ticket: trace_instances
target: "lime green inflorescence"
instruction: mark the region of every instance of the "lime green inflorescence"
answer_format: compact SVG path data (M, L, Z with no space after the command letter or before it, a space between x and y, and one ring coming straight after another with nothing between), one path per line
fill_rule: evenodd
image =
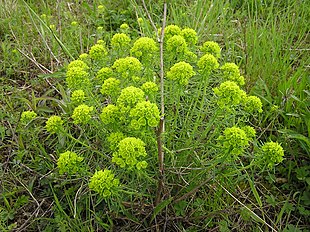
M240 75L239 67L236 64L232 63L225 63L224 65L220 67L221 73L222 71L222 75L224 79L224 80L228 80L233 81L242 86L245 84L244 77Z
M165 40L167 41L172 37L176 35L181 35L181 30L179 26L173 25L169 25L165 27L164 32ZM161 28L158 30L158 34L162 33L161 32Z
M130 108L134 107L137 103L142 101L145 100L144 92L140 88L132 87L134 86L131 86L127 87L122 90L120 95L117 100L117 105L121 108L125 108L129 107Z
M106 96L113 96L117 95L120 91L120 80L119 80L115 78L109 78L105 80L101 88L101 93Z
M134 44L130 51L132 55L136 57L141 60L146 60L148 61L154 58L154 56L159 49L156 43L153 39L146 37L142 37L140 38L134 42Z
M149 126L150 127L155 127L158 125L160 118L160 113L158 108L156 104L148 101L138 102L137 104L130 112L130 116L132 119L130 124L133 129L137 130L141 129L141 127Z
M105 169L104 171L100 170L101 171L96 171L92 177L90 178L89 187L91 189L98 193L101 196L105 198L111 197L113 195L117 192L117 188L119 187L120 183L119 179L115 178L115 177L111 170L109 170Z
M256 133L256 132L254 128L250 126L245 126L241 128L246 134L246 135L249 139L249 140L253 141L254 137L255 139Z
M124 23L120 25L120 29L124 30L125 31L129 29L129 25L126 23Z
M183 36L185 40L188 45L193 45L197 44L198 40L197 32L193 29L189 28L186 28L181 31L181 35Z
M112 104L110 104L106 106L106 107L102 109L102 113L100 115L101 121L102 119L103 124L107 125L109 124L113 124L117 122L120 116L119 108L116 106Z
M189 64L185 62L182 61L182 62L177 63L173 66L170 69L167 73L167 78L171 80L175 80L181 85L187 85L190 78L195 75L195 72L193 71L193 67Z
M153 82L145 82L141 87L141 88L145 93L147 95L152 95L156 94L159 90L159 88L157 84Z
M113 70L109 67L104 67L102 68L97 72L96 79L100 81L102 83L107 79L114 76Z
M109 146L112 151L116 151L121 140L122 140L127 137L121 132L113 132L115 133L111 133L107 138L108 143L109 141L110 146Z
M240 155L244 152L244 150L249 144L249 140L247 136L245 131L237 127L233 127L229 128L226 128L224 131L223 135L222 135L217 139L222 142L222 147L224 150L225 154L229 156L234 160Z
M118 165L122 168L128 167L129 169L136 168L139 170L142 168L146 168L147 166L147 162L145 161L139 160L143 157L147 156L147 154L145 148L145 143L141 140L137 138L132 137L128 137L122 140L121 140L118 146L118 151L114 153L113 154L112 162L116 163Z
M261 147L261 151L257 156L258 160L263 164L266 165L267 163L267 167L270 168L274 167L274 165L279 163L283 161L284 151L282 147L279 143L275 142L267 142Z
M227 81L222 83L219 87L213 89L214 93L218 96L218 99L217 104L218 104L220 108L229 108L234 107L242 103L246 97L246 95L245 91L241 90L239 86L234 82L230 81Z
M108 53L107 49L106 48L102 42L98 41L97 44L93 45L90 50L89 53L90 58L96 61L101 61Z
M261 99L255 96L249 96L244 99L244 110L249 113L257 113L255 112L261 113L263 112L262 108L262 104Z
M83 90L76 90L72 92L71 96L71 100L74 104L78 105L76 104L80 104L84 102L86 98L85 93Z
M69 89L74 90L81 89L85 89L89 88L91 84L89 74L86 70L80 67L77 67L73 66L68 69L66 75L66 82L69 88Z
M206 54L200 58L197 64L201 72L208 74L212 73L211 72L219 67L219 64L217 60L213 55L209 54Z
M213 41L207 41L202 45L201 50L202 52L210 54L217 58L219 58L221 54L221 49L218 43L217 43Z
M127 79L131 77L136 76L140 74L142 70L142 65L138 59L134 57L128 57L124 58L120 58L115 61L112 67L118 73L124 78Z
M25 111L23 112L22 112L21 116L20 121L22 124L26 124L28 123L37 117L37 114L35 112L31 111Z
M86 105L84 104L82 104L80 105L74 109L73 113L71 117L73 120L74 124L87 124L91 118L94 108Z
M61 132L63 128L63 119L62 121L61 117L54 115L55 116L51 116L46 122L46 127L45 125L46 130L52 134L55 133Z
M76 153L70 151L66 151L68 152L61 153L58 159L57 164L59 171L60 174L68 173L66 174L71 175L78 173L84 169L81 163L83 161L83 157L78 156Z
M72 69L70 68L76 67L80 68L86 71L90 70L89 69L89 67L84 61L80 60L75 60L71 62L70 62L67 68L68 69Z
M122 49L127 48L131 45L130 44L131 40L129 36L123 33L119 33L115 34L112 38L111 43L112 48L118 50L124 48Z
M166 48L167 52L168 52L175 55L182 54L186 54L188 51L187 43L183 37L179 35L174 35L176 36L173 36L169 39L167 40L167 44Z

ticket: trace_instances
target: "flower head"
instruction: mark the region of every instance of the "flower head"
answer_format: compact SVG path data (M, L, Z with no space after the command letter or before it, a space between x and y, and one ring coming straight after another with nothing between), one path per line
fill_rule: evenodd
M217 60L213 55L209 54L206 54L200 58L197 64L201 72L208 74L212 72L210 71L217 69L219 66L219 64Z
M229 81L227 81L222 83L219 87L213 89L214 93L218 96L218 100L217 102L220 108L226 108L226 109L235 107L236 106L243 102L246 97L246 93L242 90L239 87L235 82Z
M172 37L176 35L181 35L181 31L180 27L179 27L175 25L169 25L165 27L164 32L165 40L167 41ZM161 32L161 27L159 30L159 35Z
M262 104L261 99L255 96L249 96L244 99L244 110L249 113L254 113L259 112L257 113L262 113Z
M101 93L106 96L114 96L118 94L120 90L120 80L119 80L115 78L109 78L105 80L101 88Z
M118 122L119 116L119 108L117 106L110 104L108 105L102 109L102 113L101 113L100 117L103 123L103 124L107 125L108 124L113 124L117 122Z
M73 60L75 61L71 61L68 66L67 68L68 70L72 68L77 67L83 69L84 71L88 71L89 69L88 65L84 62L81 60Z
M61 153L58 159L57 164L59 171L60 174L68 173L66 174L71 175L81 172L84 168L81 164L82 160L83 162L83 157L78 156L76 153L70 151L66 151L68 152Z
M28 123L37 117L37 114L33 111L25 111L23 112L22 112L20 120L22 124L26 124Z
M115 34L112 38L111 43L113 49L117 50L124 49L129 47L130 43L131 40L129 36L123 33L119 33Z
M92 107L90 107L84 104L82 104L80 105L74 109L72 116L71 116L73 120L74 124L87 124L91 118L92 111L95 109Z
M202 52L210 54L217 58L219 58L221 53L221 49L218 43L217 43L213 41L206 41L203 45L201 49Z
M158 92L159 88L157 84L153 82L149 81L151 82L145 82L141 87L141 88L145 93L147 95L153 95Z
M91 189L98 193L102 197L106 198L110 197L116 193L120 183L119 179L115 178L115 177L111 170L109 170L105 169L104 171L100 170L101 171L96 171L92 177L90 178L89 187Z
M223 133L223 135L219 136L218 140L222 143L222 147L226 155L231 156L231 157L234 161L238 156L242 154L244 150L249 144L249 140L247 136L245 131L237 127L233 127L229 128L226 128Z
M103 81L114 76L113 70L111 68L107 67L105 67L101 68L97 73L96 78L97 79L102 83L105 82Z
M134 106L139 102L143 101L144 99L144 93L140 88L132 87L134 86L130 86L126 88L125 88L122 90L120 95L117 100L117 105L121 108L126 108L128 107L129 109Z
M194 45L198 42L198 38L197 33L194 29L188 28L186 28L181 31L181 34L184 38L187 44L192 45Z
M236 64L232 63L225 63L224 65L220 67L220 69L222 73L223 78L226 80L234 81L235 82L241 86L245 84L244 77L240 75L239 67Z
M131 51L131 54L136 57L143 60L151 60L159 49L156 43L153 39L146 37L142 37L135 41L135 42L133 46L130 51Z
M102 5L98 5L97 9L99 14L100 14L104 13L105 9L106 8Z
M253 140L255 138L256 134L256 132L254 128L250 126L245 126L241 128L246 134L247 137L251 140Z
M148 101L144 101L137 103L137 104L130 112L130 116L132 119L130 124L133 129L138 130L142 127L148 126L151 127L155 127L157 126L160 119L160 113L158 108L156 104Z
M167 44L166 48L167 52L172 53L174 53L176 55L180 54L184 54L188 51L187 44L185 40L182 36L178 35L175 35L173 36L167 40Z
M84 102L86 98L85 93L83 90L76 90L72 92L71 97L71 101L75 104L80 104Z
M89 55L86 53L81 53L83 54L79 55L79 60L83 61L84 63L88 63L89 61Z
M86 89L90 87L91 85L89 74L84 68L78 67L73 66L68 69L66 75L66 82L69 88L69 89L73 90L80 89Z
M189 64L185 62L182 61L173 65L167 73L167 78L171 80L175 80L181 85L187 85L189 80L195 73L193 70L193 67Z
M115 61L112 67L118 73L124 78L126 79L133 76L139 75L142 70L142 65L138 59L133 57L127 57L125 58L120 58Z
M259 164L266 165L267 165L268 168L270 168L274 167L274 165L279 163L283 161L284 151L281 145L276 142L266 142L261 148L261 152L256 155L257 161L258 159Z
M51 134L60 132L63 128L63 119L62 121L61 117L57 116L52 116L46 121L46 125L45 127L47 131L51 133Z
M120 25L120 29L124 30L125 31L129 29L129 25L126 23L124 23Z
M103 44L101 43L98 44L98 41L97 44L93 45L90 50L89 52L89 56L92 57L90 58L96 61L100 61L108 54L107 50Z
M118 148L117 152L113 153L112 162L116 163L118 165L122 168L126 167L130 169L136 167L138 169L137 164L143 160L140 159L148 155L147 154L145 148L145 143L141 140L137 138L131 137L127 137L119 142ZM139 166L139 168L146 166L145 167L148 165L141 165L141 162L138 166Z
M110 149L113 151L117 151L116 150L119 144L119 142L125 138L127 137L121 132L113 132L115 133L111 133L107 138L107 142L108 141L110 145Z

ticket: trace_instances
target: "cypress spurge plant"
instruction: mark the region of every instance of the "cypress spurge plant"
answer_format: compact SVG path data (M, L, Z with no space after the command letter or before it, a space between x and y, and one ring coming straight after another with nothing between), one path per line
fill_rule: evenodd
M67 92L62 101L67 107L63 110L55 109L55 115L41 115L40 120L34 120L38 116L36 112L28 111L22 113L21 127L32 121L37 122L49 140L53 140L52 153L56 160L54 164L55 172L50 178L62 178L71 181L67 182L85 190L79 192L84 199L91 195L95 219L97 208L104 207L110 218L115 219L121 214L129 216L129 210L132 218L142 218L146 222L151 222L155 217L160 218L161 211L170 207L169 214L174 214L178 210L187 210L181 205L188 205L188 211L198 199L208 198L206 191L208 184L224 186L227 191L236 192L236 188L229 183L237 184L245 179L251 183L253 174L273 171L274 166L283 160L284 152L280 144L274 141L258 141L256 137L257 127L255 119L263 113L262 104L259 98L248 95L242 88L246 81L236 64L222 62L220 45L211 41L200 41L195 31L189 28L181 28L176 25L169 25L160 30L162 50L154 37L131 38L124 32L113 36L110 44L100 40L90 50L68 65L65 78ZM205 210L204 214L220 209L208 204L208 199L200 204ZM147 205L149 213L145 215L133 204ZM85 204L79 207L89 207L89 202L85 200ZM165 171L158 173L158 166ZM63 146L55 146L60 140ZM264 224L269 225L265 220L259 219ZM128 211L128 202L133 205ZM125 32L130 28L122 26ZM159 177L161 188L157 187ZM253 194L258 192L252 187ZM192 203L187 200L193 199ZM162 165L157 164L163 161Z

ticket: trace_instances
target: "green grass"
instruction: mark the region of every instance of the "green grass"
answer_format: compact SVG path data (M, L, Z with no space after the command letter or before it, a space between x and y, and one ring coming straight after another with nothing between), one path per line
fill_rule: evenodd
M61 151L66 145L75 146L74 142L55 137L51 138L38 127L32 127L32 132L19 130L20 113L31 108L47 116L57 108L66 94L62 87L65 75L64 66L80 54L87 51L99 39L109 40L123 22L127 22L132 28L132 37L141 33L150 37L154 33L150 24L145 22L142 32L138 31L137 17L147 18L140 2L128 1L85 1L81 4L77 1L61 1L57 4L53 1L25 1L10 1L0 0L1 45L0 50L0 182L0 231L7 231L24 226L30 231L95 231L100 228L128 231L138 231L166 221L169 230L204 231L209 229L245 231L268 230L267 223L279 231L305 231L309 223L310 208L309 183L310 174L309 145L310 122L309 107L309 29L310 4L306 1L240 1L169 1L167 23L194 28L202 40L215 40L223 47L221 62L234 62L240 66L247 83L246 90L263 99L265 115L251 121L262 141L277 140L284 146L286 160L273 171L261 176L257 170L239 171L232 177L224 167L213 171L208 170L200 171L198 163L212 168L208 155L202 157L196 152L206 152L201 146L204 137L214 130L213 121L209 121L202 130L201 125L212 112L205 107L196 118L195 113L208 101L202 85L198 90L189 88L189 94L197 100L182 95L175 86L167 87L178 93L181 104L174 105L174 99L167 98L167 106L174 107L179 114L172 115L171 120L177 119L165 136L166 147L167 187L170 191L163 202L154 209L151 201L146 201L152 196L130 194L122 208L112 202L109 208L114 211L106 213L104 204L89 192L86 179L82 179L78 184L63 177L55 178L52 173L55 169L56 158L54 151ZM162 2L145 1L158 28L162 17ZM220 179L201 184L201 179L222 174ZM76 135L80 134L82 140L91 141L96 134L91 134L85 138L82 132L77 130ZM106 6L104 16L100 15L96 7L101 4ZM97 168L104 159L93 154L93 159L98 161ZM177 200L169 198L169 194L178 194ZM134 186L135 180L128 179L128 186ZM35 122L44 125L44 117ZM79 22L77 26L71 25L73 21ZM84 147L79 147L81 153L85 152ZM50 30L50 25L55 25L55 30ZM96 30L101 25L104 31ZM128 189L129 193L136 189ZM153 217L154 221L147 220Z

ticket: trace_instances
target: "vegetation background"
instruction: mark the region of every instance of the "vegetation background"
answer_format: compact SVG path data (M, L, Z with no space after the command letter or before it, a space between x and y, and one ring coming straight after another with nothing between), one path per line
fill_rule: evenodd
M39 111L49 113L54 106L45 99L64 79L65 66L82 53L87 51L99 39L110 40L123 22L131 26L133 35L153 35L153 28L146 22L141 33L137 20L140 16L147 22L147 18L140 1L96 0L90 1L42 0L0 0L0 161L0 231L67 231L70 227L74 231L100 231L100 228L111 228L106 221L84 215L71 219L68 215L54 212L62 210L61 204L70 204L69 200L65 203L65 199L55 198L57 189L41 173L49 174L48 170L41 170L45 159L39 159L29 153L25 147L41 143L30 136L29 140L23 139L17 131L21 112L32 107ZM197 31L201 41L213 40L219 43L223 50L223 61L234 62L239 65L247 82L246 91L263 99L265 114L254 123L259 126L260 140L278 140L285 149L285 161L276 167L274 172L254 180L256 188L265 208L258 208L251 188L247 185L242 188L242 200L250 208L266 220L273 222L278 231L310 231L310 115L309 111L310 99L309 84L310 52L310 2L301 0L251 0L247 1L239 0L207 1L172 0L168 2L167 24L175 24L181 27L190 27ZM260 222L240 209L234 210L238 203L228 195L218 197L216 202L209 198L209 204L220 205L216 211L195 215L196 220L205 220L209 230L224 231L263 231L268 229L260 229ZM174 230L187 231L207 230L202 226L197 227L194 221L187 219L186 223L181 220L189 210L184 201L174 207L176 212ZM145 1L149 11L157 26L160 27L164 1ZM130 221L134 221L128 214L118 220L124 231L134 230ZM220 215L221 220L207 221L212 215ZM91 230L94 219L99 221ZM101 11L99 5L105 6Z

